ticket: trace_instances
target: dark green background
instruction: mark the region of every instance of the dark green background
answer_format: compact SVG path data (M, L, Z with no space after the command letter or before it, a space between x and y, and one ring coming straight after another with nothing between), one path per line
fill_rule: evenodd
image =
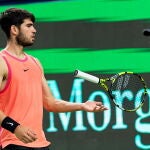
M73 73L76 68L97 75L102 74L105 76L122 71L131 71L139 73L143 76L146 81L148 88L149 86L149 77L150 69L149 65L150 55L150 37L143 36L143 30L150 27L150 0L69 0L63 0L65 1L45 2L35 2L24 4L14 4L0 5L0 12L8 8L13 7L24 8L34 13L37 19L35 26L37 30L37 38L35 44L31 47L26 48L26 52L38 58L41 62L43 66L47 80L56 80L59 84L60 91L63 99L68 100L70 93L73 80ZM138 115L135 113L125 113L124 115L129 127L127 130L112 130L112 125L116 116L115 115L115 109L113 105L111 109L112 115L112 121L108 129L103 132L92 131L89 126L89 130L85 132L73 132L71 129L66 132L61 129L61 125L57 119L55 120L61 130L55 133L47 133L46 129L48 126L48 113L45 112L44 128L48 139L53 142L52 150L111 150L109 149L118 150L139 150L135 143L134 139L136 134L134 123ZM84 94L83 99L88 98L88 93L98 89L95 85L87 84L86 82L85 86L86 94ZM6 38L0 29L0 49L6 46ZM149 145L149 134L142 134L144 144ZM74 118L72 118L70 128L74 123ZM147 124L150 120L146 120Z

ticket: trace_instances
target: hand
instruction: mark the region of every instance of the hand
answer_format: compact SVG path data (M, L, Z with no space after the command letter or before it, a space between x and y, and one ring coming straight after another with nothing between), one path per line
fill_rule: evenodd
M23 125L21 125L17 126L17 127L14 132L14 133L18 139L24 143L27 143L25 144L32 142L34 142L37 138L36 134L30 129L22 126Z
M103 105L102 102L90 101L86 101L86 102L82 104L83 110L90 112L98 112L108 110L108 108Z

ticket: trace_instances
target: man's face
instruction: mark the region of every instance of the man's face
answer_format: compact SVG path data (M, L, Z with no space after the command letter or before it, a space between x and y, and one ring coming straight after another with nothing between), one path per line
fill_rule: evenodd
M36 29L34 28L33 23L30 19L25 19L23 23L21 25L19 29L19 33L16 37L16 40L17 44L18 44L24 47L26 46L30 46L33 45L35 38Z

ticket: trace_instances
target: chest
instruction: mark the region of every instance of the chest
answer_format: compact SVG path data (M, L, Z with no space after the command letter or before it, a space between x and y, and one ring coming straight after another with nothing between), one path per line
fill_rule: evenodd
M10 73L11 81L12 81L16 83L29 84L33 84L37 82L40 82L42 78L42 74L39 66L33 61L31 60L27 60L29 61L21 62L15 62L15 61L10 64Z

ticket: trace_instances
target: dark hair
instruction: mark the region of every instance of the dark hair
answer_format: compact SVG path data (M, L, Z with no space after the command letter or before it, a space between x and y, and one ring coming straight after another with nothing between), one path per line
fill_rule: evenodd
M0 25L2 29L5 33L8 38L10 38L10 29L12 25L14 25L18 27L21 27L19 26L23 23L24 19L29 19L27 18L31 19L32 22L35 22L35 16L31 13L25 10L16 8L10 8L0 14Z

